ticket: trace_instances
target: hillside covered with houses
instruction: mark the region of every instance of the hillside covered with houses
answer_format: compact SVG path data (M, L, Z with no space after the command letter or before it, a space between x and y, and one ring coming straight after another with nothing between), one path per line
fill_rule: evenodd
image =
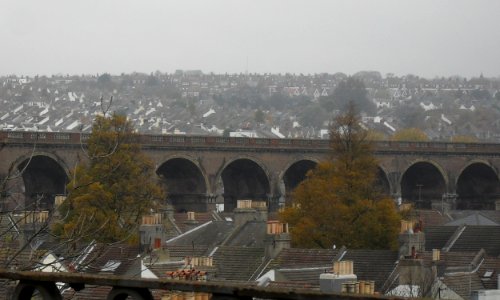
M329 123L340 108L334 92L340 82L349 77L344 73L307 75L301 74L218 74L179 70L174 73L162 73L158 71L150 74L137 73L116 75L102 74L89 75L17 76L0 77L0 130L23 131L89 131L94 117L107 109L127 115L134 122L138 132L153 134L227 135L236 136L286 138L326 138ZM413 75L399 76L370 71L363 71L352 75L363 82L367 91L368 104L362 108L363 121L365 126L388 138L397 131L407 128L419 128L432 140L449 141L455 136L468 136L477 141L500 142L500 78L486 78L481 75L474 78L453 77L428 79Z

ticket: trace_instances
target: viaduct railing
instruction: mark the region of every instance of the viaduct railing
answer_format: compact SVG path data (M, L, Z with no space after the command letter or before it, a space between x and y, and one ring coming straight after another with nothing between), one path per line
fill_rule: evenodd
M84 289L86 285L99 286L108 286L113 287L106 298L110 300L126 299L128 295L137 300L152 300L153 298L151 290L162 290L205 293L211 294L211 300L230 299L241 299L250 300L254 298L264 299L325 300L367 300L384 299L403 300L403 298L368 295L338 294L329 294L311 290L301 289L264 288L219 282L186 281L155 279L145 279L108 275L93 275L82 273L45 272L19 271L4 270L0 269L0 279L9 279L17 282L12 298L13 300L30 299L36 290L39 297L45 300L50 299L63 299L57 285L63 283L77 291Z
M203 148L236 149L240 148L249 149L261 149L265 151L272 149L292 149L325 152L329 150L329 140L325 139L284 139L205 136L171 135L155 135L143 134L138 136L138 142L142 144L145 148L175 148L182 147ZM500 152L500 144L496 143L460 143L438 142L384 141L376 141L374 144L376 153L415 152L441 153L458 154L494 154L498 155ZM87 133L63 132L31 132L9 131L0 131L0 143L11 144L31 144L35 143L43 144L66 145L74 145L85 144L91 134Z

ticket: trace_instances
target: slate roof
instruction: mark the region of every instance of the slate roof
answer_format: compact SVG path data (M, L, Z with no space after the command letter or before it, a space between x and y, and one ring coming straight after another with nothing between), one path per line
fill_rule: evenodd
M430 251L433 249L442 249L446 244L458 227L459 226L424 226L425 240L425 250Z
M272 284L295 285L298 287L302 287L306 286L315 288L319 287L319 275L333 269L333 262L339 254L339 250L327 249L312 249L288 248L282 250L275 259L270 260L266 268L262 271L262 275L273 269L276 271L276 281Z
M152 272L159 278L163 278L166 277L166 272L176 271L184 266L184 262L183 260L181 261L174 261L166 263L160 263L146 264L146 267Z
M200 248L197 246L202 245L205 249L205 251L210 251L214 248L219 245L227 238L234 228L233 222L221 221L212 221L208 223L199 224L199 226L191 231L183 234L171 240L167 241L167 248L172 249L176 249L172 246L188 246L191 250L194 244L194 248ZM208 253L204 254L208 256Z
M179 229L183 232L185 232L200 225L208 222L213 220L212 214L209 212L196 212L195 215L195 222L192 222L188 221L188 218L187 213L175 213L174 216L175 222Z
M290 269L281 269L276 271L284 280L277 279L277 281L286 283L295 282L303 285L307 284L310 287L319 288L319 279L321 274L331 271L331 268L327 267L323 268L320 267L316 268L312 268Z
M477 226L498 226L500 225L496 222L485 216L481 213L480 212L476 212L474 213L469 215L461 218L456 219L445 224L447 226L458 226L462 225Z
M500 261L498 258L486 256L484 260L479 269L477 273L480 277L485 289L496 289L500 288L498 285L498 281L497 279L500 273ZM492 272L491 276L489 277L484 276L487 271Z
M469 270L469 266L474 262L474 258L478 255L479 251L477 252L440 252L440 259L437 263L432 261L432 251L428 251L421 253L419 253L419 257L424 260L424 264L426 267L430 267L435 264L437 268L437 277L443 277L447 273L461 271L465 271Z
M465 273L459 273L447 276L442 280L447 286L464 299L468 300L470 295L471 291L484 289L484 288L479 277L476 273L469 274Z
M422 220L422 221L424 228L427 226L435 226L442 225L450 221L451 219L447 216L436 210L419 210L418 209L417 214L420 220Z
M497 223L498 224L500 224L500 210L454 210L447 213L453 218L451 219L456 220L475 214L480 214L493 221Z
M169 252L170 258L175 260L182 259L187 256L202 256L206 255L207 252L209 247L207 245L195 244L194 247L191 245L167 245L167 248Z
M352 260L354 263L354 274L357 275L358 280L375 280L375 290L379 290L392 272L396 266L399 256L397 251L387 250L371 250L355 249L351 250L349 248L342 257L342 260Z
M239 230L232 235L226 243L227 246L257 247L264 247L264 241L266 234L266 222L250 221L242 226Z
M450 251L468 252L466 251L476 252L480 250L480 249L484 249L488 255L495 256L500 255L500 226L467 226L463 232L453 245Z
M263 263L264 253L264 248L250 247L242 247L222 246L218 248L213 257L213 263L217 270L216 280L243 281L248 281L257 270Z
M32 250L28 248L21 250L17 248L11 248L5 247L0 249L0 266L10 268L14 268L18 270L34 270L38 265L41 260L47 252L46 250Z
M311 249L291 248L283 249L274 260L272 260L266 269L266 272L271 269L293 268L297 269L300 268L323 267L327 267L333 270L333 263L339 254L339 250L327 249Z
M123 275L130 271L130 267L134 264L141 252L138 245L130 245L123 243L109 245L105 244L98 244L89 255L88 255L83 263L84 266L82 270L83 272L94 273L102 273L118 275ZM113 266L109 266L110 262L115 263Z
M483 248L488 255L495 256L500 255L500 226L486 226L465 226L462 233L458 237L452 244L449 251L456 252L476 252ZM434 249L442 249L453 238L456 231L460 229L458 226L433 226L424 228L426 240L425 247L427 251Z

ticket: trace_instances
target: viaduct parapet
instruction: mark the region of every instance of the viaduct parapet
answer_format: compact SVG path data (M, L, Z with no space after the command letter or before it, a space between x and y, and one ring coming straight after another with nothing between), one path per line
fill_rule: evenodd
M304 179L308 171L321 161L329 158L329 140L237 138L206 136L155 135L141 135L139 139L143 149L155 163L158 176L166 185L168 190L168 199L178 211L202 211L224 205L225 210L230 211L235 207L237 199L265 200L272 211L287 202L291 191ZM375 154L379 162L378 184L397 201L412 202L423 208L437 207L459 209L495 209L495 203L500 193L498 170L500 166L500 144L380 141L375 143ZM65 193L65 186L71 173L77 164L85 159L85 144L89 134L50 132L0 132L0 178L8 179L1 195L4 208L15 209L37 200L41 206L50 206L55 195Z

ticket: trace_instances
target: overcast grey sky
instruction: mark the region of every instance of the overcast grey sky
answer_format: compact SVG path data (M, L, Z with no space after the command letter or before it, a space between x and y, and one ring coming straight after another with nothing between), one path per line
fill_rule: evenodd
M248 63L248 72L296 73L343 72L351 74L361 70L376 70L384 74L390 72L401 75L410 73L427 77L458 75L475 77L482 72L486 76L500 76L500 0L367 0L363 1L349 0L160 0L80 0L0 0L0 75L15 74L81 74L109 72L115 74L135 71L148 73L157 70L170 73L177 69L200 69L206 72L245 72Z

